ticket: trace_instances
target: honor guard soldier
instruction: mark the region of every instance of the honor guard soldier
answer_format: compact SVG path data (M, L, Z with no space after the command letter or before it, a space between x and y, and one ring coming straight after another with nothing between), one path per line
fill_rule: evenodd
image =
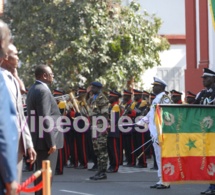
M158 175L159 181L154 185L150 186L150 188L161 189L165 189L170 188L170 185L168 183L164 183L162 180L161 161L161 149L158 140L158 130L157 130L154 118L155 114L155 108L157 104L170 104L171 102L170 98L166 95L165 91L165 87L167 86L166 82L159 78L155 77L154 78L154 82L152 83L153 87L153 92L156 96L151 105L150 110L146 116L141 119L142 120L146 123L148 123L151 136L153 143L154 150L155 152L156 160L158 167Z
M110 165L108 169L107 170L108 173L113 173L118 171L119 165L119 142L120 132L118 126L118 122L120 117L120 113L119 98L121 98L121 94L119 92L115 91L110 91L108 97L110 105L109 108L110 120L110 124L108 132L107 144L109 161Z
M149 99L150 93L144 90L143 89L142 95L142 99L147 101L148 103Z
M133 122L135 122L135 118L140 116L144 116L146 114L145 112L147 109L148 104L147 101L142 99L142 91L135 89L133 89L134 98L133 98L134 100L131 106L131 108L133 112ZM146 133L141 132L137 132L134 127L133 130L132 134L134 146L135 149L140 147L142 145L147 141L150 139L150 135L149 131L145 132ZM145 153L145 149L144 145L143 147L135 152L135 158L139 157L137 160L138 160L138 164L136 165L136 160L135 161L136 168L146 168L147 166ZM144 152L144 154L142 155L140 154ZM139 127L140 129L144 127ZM147 138L148 140L146 140Z
M150 149L151 149L153 157L153 167L149 168L152 170L158 170L158 168L156 160L155 153L153 145L152 145ZM150 107L153 100L154 100L156 95L155 94L151 92L149 97L149 101ZM166 91L164 92L168 95L166 92Z
M150 109L150 93L147 91L143 90L143 100L146 100L147 102L147 106L143 114L144 117L149 111ZM144 153L146 154L146 158L149 158L150 160L151 156L151 150L150 148L152 147L148 146L152 143L149 143L145 145L145 148L149 147L148 148L150 149L147 149ZM149 131L144 135L145 137L145 141L151 140L150 139L150 135Z
M135 156L132 152L135 148L134 149L134 144L132 136L132 131L128 132L124 132L122 133L123 137L123 142L127 164L123 166L127 166L130 167L135 166ZM132 118L133 117L135 117L135 112L131 110L132 100L132 92L128 91L129 90L124 90L123 93L122 108L122 116L128 116ZM126 127L123 128L126 129Z
M204 72L202 76L203 82L203 86L206 88L202 90L202 91L198 93L196 97L195 104L204 104L202 105L214 104L215 92L215 83L214 85L215 79L215 72L207 68L204 68Z
M150 106L153 100L154 100L156 95L154 93L150 93L150 102L149 100Z
M61 175L63 174L63 170L65 163L66 165L65 158L65 148L61 148L63 149L58 149L58 157L55 171L55 175ZM59 98L59 99L56 98L57 100L58 107L61 113L61 115L64 115L65 114L66 106L66 101L63 100L63 98ZM53 96L56 97L61 97L66 94L65 93L64 91L55 89L53 92ZM64 141L65 143L65 140Z
M204 71L202 76L203 82L203 86L206 88L202 90L202 91L197 94L196 99L194 103L197 104L210 105L214 105L215 103L215 72L207 68L204 68L203 71ZM201 192L201 194L215 194L215 184L210 184L208 188L204 191Z
M85 131L87 132L76 132L76 136L77 150L79 163L80 163L77 169L85 169L87 168L88 158L87 147L88 149L87 143L88 145L88 137L89 131ZM89 113L88 106L86 102L85 97L87 92L85 88L79 87L77 93L78 98L77 96L79 111L81 112L76 112L74 117L83 116L88 118L89 117ZM85 123L83 120L79 120L77 126L78 124L78 128L83 129L85 125Z
M189 91L187 91L186 98L186 103L189 104L193 104L195 101L196 94L193 93Z
M95 81L91 83L91 84L88 92L92 92L92 96L87 100L90 110L89 109L89 114L91 118L92 124L92 135L97 134L95 138L93 135L93 146L96 157L97 155L98 167L98 172L93 176L89 178L92 180L97 180L106 179L107 177L106 173L108 157L107 148L107 137L108 133L107 132L108 126L104 126L104 122L101 120L97 120L95 124L94 124L93 120L98 117L102 117L103 118L107 121L109 120L109 116L108 109L109 102L105 95L102 92L102 84L99 82ZM97 128L101 129L102 127L103 131L98 133Z
M173 89L174 90L170 91L171 95L171 99L174 104L182 104L182 93Z

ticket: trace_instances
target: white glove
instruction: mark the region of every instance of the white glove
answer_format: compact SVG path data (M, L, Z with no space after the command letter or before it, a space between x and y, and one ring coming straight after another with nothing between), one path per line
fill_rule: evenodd
M140 119L136 124L135 122L135 125L140 126L146 127L145 126L145 121L142 119L144 118Z
M158 138L153 136L152 137L151 139L153 143L155 143L159 144Z

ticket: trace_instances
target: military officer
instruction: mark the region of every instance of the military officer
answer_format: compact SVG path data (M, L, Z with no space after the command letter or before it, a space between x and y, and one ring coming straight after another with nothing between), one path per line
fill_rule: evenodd
M142 99L143 92L141 90L133 89L134 99L133 104L132 102L131 108L133 111L133 116L134 122L136 117L145 115L146 110L148 110L147 108L148 104L147 101ZM132 136L134 145L134 148L138 148L142 145L147 141L148 141L150 137L148 136L150 135L149 131L142 133L144 132L139 132L134 129L136 128L133 128ZM143 145L143 147L135 152L135 157L138 161L138 162L137 166L135 161L136 168L145 168L147 167L145 151L145 147ZM143 155L139 155L143 152L145 153ZM138 156L138 160L137 158Z
M215 103L215 72L207 68L204 68L203 71L204 71L202 76L203 82L203 86L206 88L202 90L202 91L197 94L194 104L212 105ZM204 191L201 192L201 194L205 194L209 195L215 194L215 184L210 184L208 188Z
M134 144L132 136L132 131L129 132L122 132L123 140L123 146L125 151L125 155L127 163L127 164L123 166L126 166L131 167L135 166L135 154L131 152L136 148L134 148ZM132 101L132 92L131 92L127 90L123 90L123 98L121 108L122 106L122 116L128 116L132 118L135 117L135 112L131 109ZM125 129L127 128L125 127L124 127Z
M106 179L107 177L106 173L108 157L107 148L107 134L108 136L107 130L108 126L101 120L93 121L97 119L97 117L101 117L105 120L107 121L109 120L109 116L108 109L109 102L106 96L102 93L102 89L103 85L99 82L98 81L94 81L94 83L93 81L88 89L88 93L92 92L92 94L87 101L90 109L89 110L89 116L91 117L92 125L93 145L94 151L97 157L98 168L98 172L93 176L89 178L92 180L97 180ZM102 129L102 132L96 130L99 129L97 128ZM96 137L95 138L94 133L96 133Z
M182 104L182 93L173 89L173 90L170 91L171 95L171 99L174 104Z
M167 85L165 81L157 77L154 77L154 82L152 83L153 87L153 93L156 95L154 100L153 100L151 105L150 110L146 116L141 119L142 120L147 123L149 124L149 128L152 140L155 153L156 160L158 167L158 175L159 181L154 185L150 186L150 188L159 189L165 189L170 188L170 185L168 183L164 183L162 180L161 161L161 149L158 140L158 133L155 122L154 118L155 112L155 108L157 104L170 104L171 102L170 98L166 95L165 90L165 89Z
M189 104L193 104L195 101L196 94L193 93L189 91L187 91L186 98L186 103Z
M108 97L110 105L109 108L110 120L110 124L108 133L107 146L108 150L108 154L110 165L107 171L109 173L113 173L118 171L119 165L119 142L120 132L118 127L118 123L120 116L120 112L119 99L121 96L121 95L118 91L114 90L110 90L109 92L109 96Z

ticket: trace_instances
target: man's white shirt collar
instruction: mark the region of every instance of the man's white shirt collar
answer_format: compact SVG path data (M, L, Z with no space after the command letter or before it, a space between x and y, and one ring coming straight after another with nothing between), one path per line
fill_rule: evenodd
M38 82L42 84L49 90L50 90L47 84L39 80L35 80Z

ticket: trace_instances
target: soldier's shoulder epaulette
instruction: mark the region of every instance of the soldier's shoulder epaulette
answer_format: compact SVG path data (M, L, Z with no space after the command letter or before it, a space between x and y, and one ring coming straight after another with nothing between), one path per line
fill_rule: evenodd
M140 106L138 107L145 107L147 105L147 101L146 100L142 100Z
M130 107L132 110L135 108L136 104L135 100L134 103L133 101Z
M170 104L171 102L171 101L170 97L165 94L164 94L161 99L160 102L162 104Z
M112 111L116 112L120 112L120 106L117 104L115 104L112 109Z

